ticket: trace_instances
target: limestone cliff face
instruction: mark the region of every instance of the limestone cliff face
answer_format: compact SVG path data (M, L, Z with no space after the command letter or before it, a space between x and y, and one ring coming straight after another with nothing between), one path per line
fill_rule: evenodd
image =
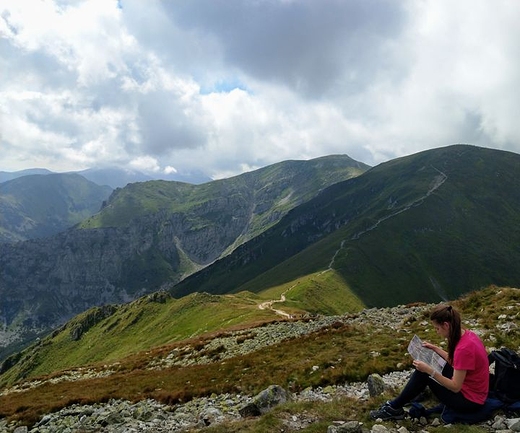
M287 164L204 185L193 185L165 182L134 184L115 192L101 212L89 219L90 223L44 239L35 239L14 244L0 244L0 360L5 354L1 349L11 344L14 337L33 338L37 333L50 330L91 307L126 302L144 294L167 288L229 253L276 222L291 209L314 196L323 188L329 184L361 173L354 161L346 157L329 158L334 167L330 167L321 160L312 163L312 168L319 164L320 170L328 171L327 179L323 180L303 162ZM350 171L350 165L354 165L356 170Z
M4 332L15 330L28 335L58 326L75 315L93 306L126 302L140 296L174 284L187 275L219 258L245 230L251 217L252 205L234 202L230 199L219 198L205 203L197 213L188 215L160 212L134 221L127 227L72 230L44 239L34 240L12 244L0 244L0 319ZM216 215L218 220L213 223L208 221L208 215ZM234 209L233 215L228 217L226 209Z
M140 232L139 237L133 229L72 230L44 240L37 240L11 245L4 244L0 248L0 293L1 297L0 314L4 325L9 326L22 314L25 325L54 325L90 306L116 302L124 302L136 295L139 289L135 289L133 294L124 284L123 270L140 255L145 254L153 245L153 233ZM178 263L178 256L175 248L160 253L174 268Z
M93 305L127 301L145 293L160 289L163 285L177 282L189 269L181 268L180 254L186 257L191 265L202 266L218 258L242 232L249 216L245 213L214 225L198 226L184 216L158 214L136 221L127 227L80 230L71 230L43 240L34 240L21 243L0 245L0 290L1 298L0 313L4 325L10 325L16 316L17 305L24 304L27 308L27 318L53 325ZM220 205L209 208L218 214Z

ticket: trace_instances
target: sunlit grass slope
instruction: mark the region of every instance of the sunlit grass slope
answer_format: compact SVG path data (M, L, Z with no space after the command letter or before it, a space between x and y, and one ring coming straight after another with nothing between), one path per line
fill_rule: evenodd
M169 343L216 331L273 319L274 313L269 310L262 310L257 307L259 302L253 294L244 294L220 296L198 293L179 299L175 299L164 293L156 293L139 299L131 303L111 308L96 307L85 312L73 319L60 329L22 352L20 357L22 361L1 377L1 383L25 377L49 374L56 371L101 362L113 362L123 357Z
M17 364L1 376L0 384L13 381L95 363L110 363L127 356L167 344L227 329L250 326L260 323L279 319L280 315L267 307L260 309L261 304L271 300L278 301L284 294L286 302L274 303L272 308L283 311L282 317L289 315L300 317L305 314L340 314L359 311L364 307L361 301L346 289L339 278L332 271L319 275L308 276L283 286L275 287L258 294L247 292L229 295L212 295L205 293L194 293L178 300L163 292L148 295L128 304L117 306L95 307L79 315L53 334L8 360L10 362L18 359Z
M284 302L278 302L274 304L274 308L278 308L296 315L302 312L313 314L336 315L356 312L362 310L365 306L361 300L347 286L341 276L332 270L327 270L301 277L290 282L261 292L258 294L261 298L276 299L280 300L283 296Z

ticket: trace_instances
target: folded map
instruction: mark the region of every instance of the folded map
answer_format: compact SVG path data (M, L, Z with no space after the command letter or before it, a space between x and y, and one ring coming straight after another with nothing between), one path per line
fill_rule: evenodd
M415 334L408 346L408 351L415 360L419 360L424 362L430 365L437 371L441 374L446 362L444 359L434 351L423 346L422 340Z

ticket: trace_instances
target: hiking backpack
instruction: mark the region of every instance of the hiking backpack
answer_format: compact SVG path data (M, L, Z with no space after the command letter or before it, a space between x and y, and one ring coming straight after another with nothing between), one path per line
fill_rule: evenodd
M500 348L502 349L492 351L488 356L490 365L494 362L494 374L490 374L490 395L495 397L506 403L511 403L520 401L520 356L512 350L507 348Z

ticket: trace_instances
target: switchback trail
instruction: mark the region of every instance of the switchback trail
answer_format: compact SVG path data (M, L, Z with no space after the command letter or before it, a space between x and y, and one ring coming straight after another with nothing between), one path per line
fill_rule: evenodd
M339 247L333 255L327 269L319 273L318 276L332 270L336 258L339 253L344 247L346 242L356 240L366 233L376 229L381 223L402 213L420 204L443 184L449 177L443 172L432 166L433 169L438 172L438 175L434 177L431 187L425 194L409 203L397 210L377 220L374 224L363 230L351 236L351 238L342 240ZM260 309L270 309L277 314L289 318L293 317L288 313L280 309L276 309L272 306L276 303L280 303L285 302L286 298L285 294L295 286L295 284L281 294L280 300L271 300L263 302L259 306Z
M433 169L439 173L433 180L432 185L428 191L422 196L407 204L403 207L379 219L372 225L366 229L354 234L349 240L356 240L366 233L371 231L378 227L379 224L404 212L411 208L419 205L445 182L449 177L443 172L432 166ZM333 269L334 262L338 254L344 247L344 246L347 241L346 239L341 241L339 248L335 251L327 269L323 271L320 275Z
M274 309L273 304L277 303L281 303L286 301L286 293L287 293L299 283L296 283L290 287L282 293L279 300L271 300L263 302L258 306L260 310L269 309L271 310L275 313L284 317L289 318L294 317L290 314L284 311L279 309Z

